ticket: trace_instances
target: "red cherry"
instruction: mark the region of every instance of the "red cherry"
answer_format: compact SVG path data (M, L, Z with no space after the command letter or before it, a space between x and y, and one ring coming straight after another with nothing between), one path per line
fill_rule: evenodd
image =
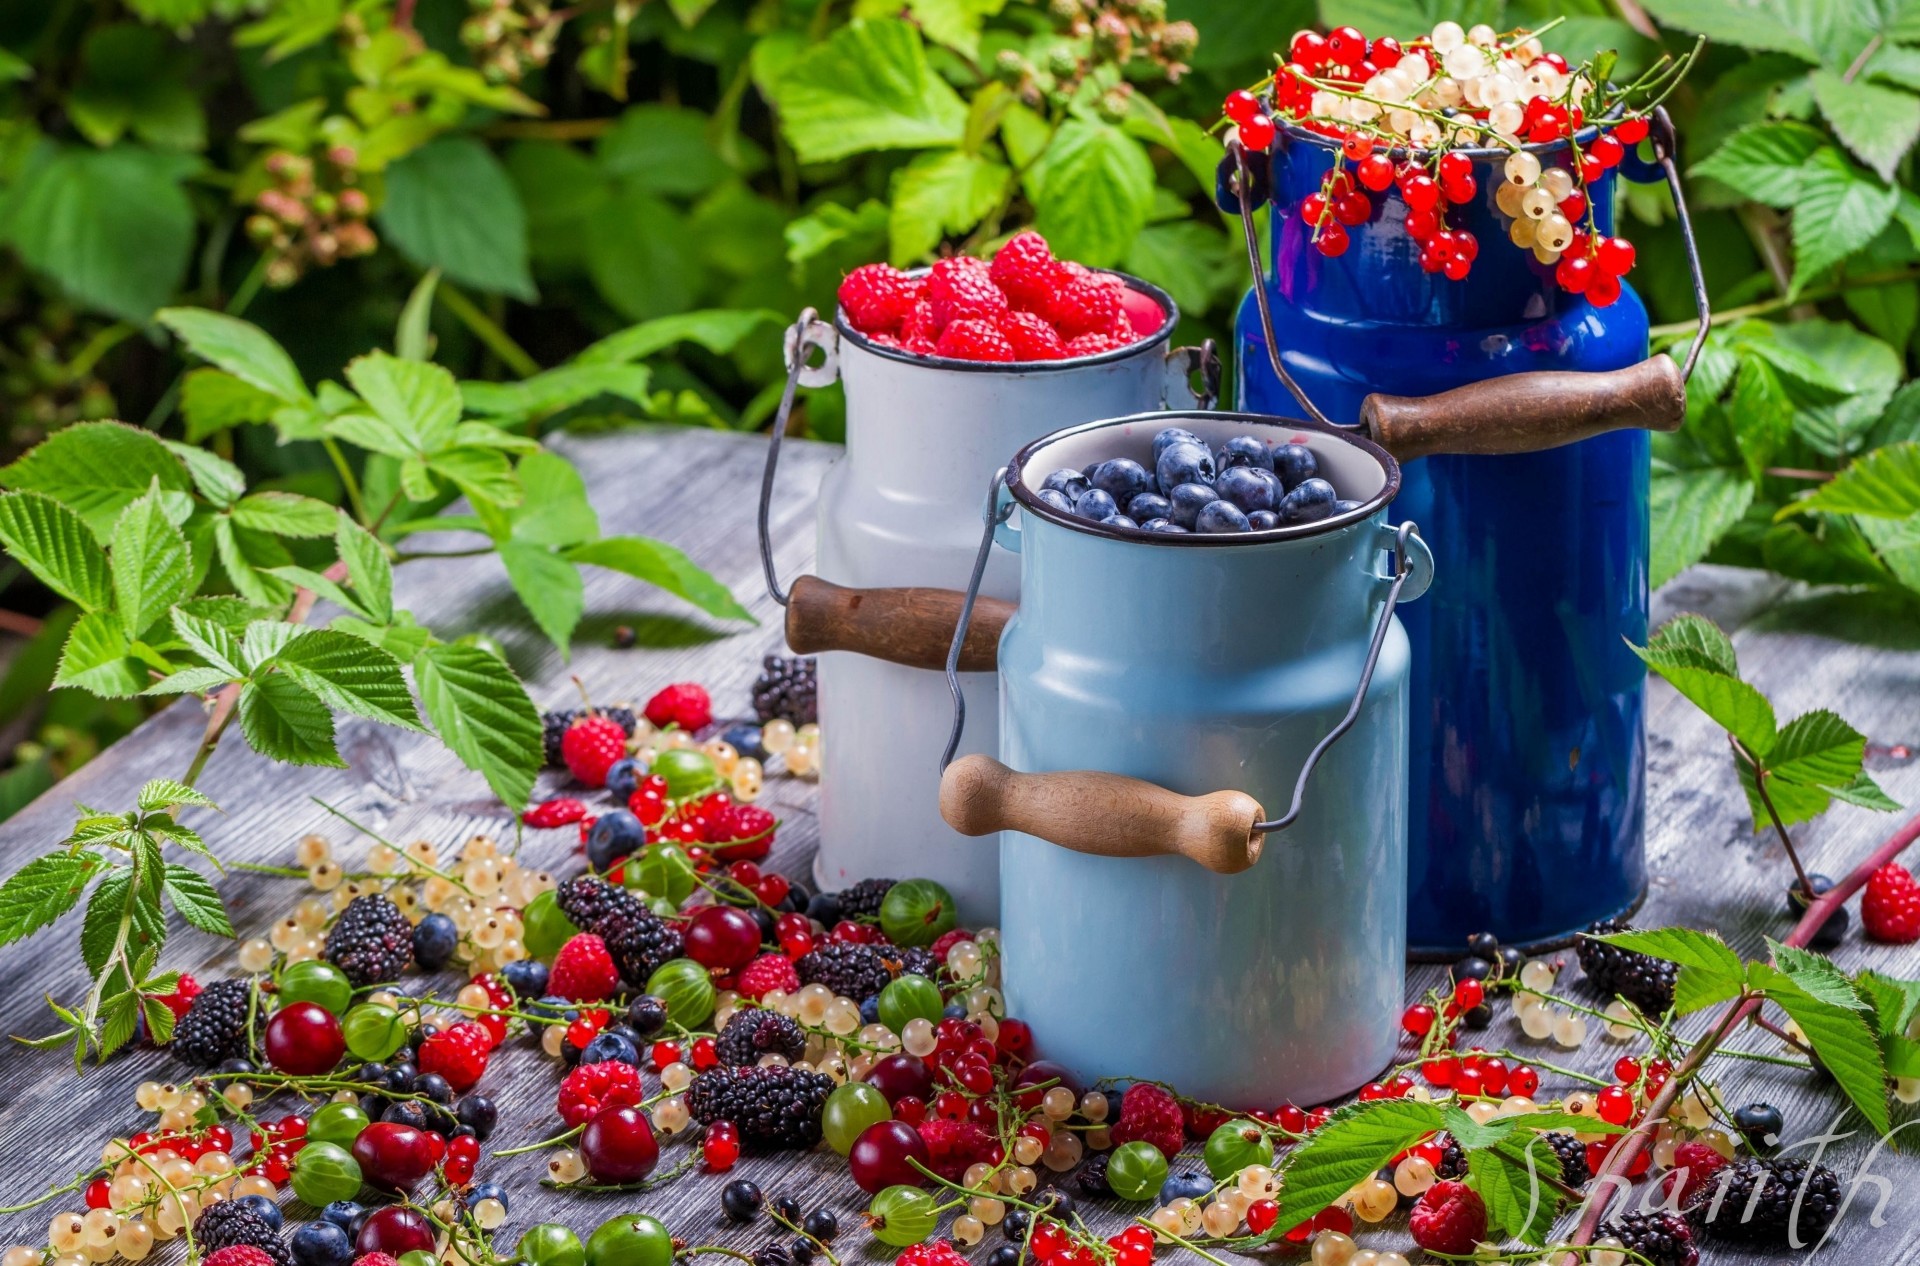
M1413 1037L1422 1037L1431 1030L1436 1018L1435 1009L1425 1003L1410 1005L1402 1014L1401 1025L1404 1031Z
M851 1148L848 1158L851 1175L861 1190L874 1194L891 1185L921 1185L926 1177L909 1162L917 1160L923 1165L931 1165L931 1156L927 1145L917 1129L903 1121L896 1119L874 1123L860 1134Z
M1634 265L1636 252L1631 242L1623 238L1611 237L1600 243L1596 255L1595 262L1601 269L1617 278L1627 273Z
M741 1145L738 1130L732 1122L716 1121L707 1128L702 1144L702 1157L709 1171L723 1172L733 1167L740 1155Z
M759 954L761 935L759 923L744 911L733 907L716 905L702 908L694 916L684 935L687 956L707 967L722 970L734 970L743 967Z
M1540 1080L1538 1072L1529 1065L1522 1064L1517 1066L1509 1073L1508 1088L1510 1094L1531 1098L1539 1088Z
M359 1254L380 1253L395 1258L409 1251L432 1251L436 1239L432 1225L423 1213L403 1205L391 1205L377 1209L368 1216L356 1238L355 1247Z
M1393 183L1394 174L1392 161L1383 154L1373 153L1364 158L1357 167L1356 174L1360 184L1373 192L1383 192Z
M1257 114L1239 125L1239 138L1243 146L1250 151L1265 152L1272 146L1276 133L1276 127L1272 120L1264 114Z
M1386 70L1398 64L1403 56L1402 48L1398 41L1391 37L1379 37L1372 41L1369 52L1369 58L1379 70Z
M1317 248L1324 257L1337 257L1345 253L1350 243L1346 230L1338 221L1323 226L1316 243Z
M301 1001L288 1004L275 1013L266 1026L264 1044L268 1060L278 1071L297 1076L313 1076L331 1071L345 1053L345 1042L339 1022L330 1012L312 1002Z
M658 1144L647 1114L638 1107L623 1105L604 1109L587 1122L580 1139L579 1149L590 1176L599 1184L616 1184L640 1181L653 1171L658 1159Z
M353 1142L351 1152L360 1165L364 1178L375 1185L403 1192L409 1189L431 1170L437 1159L431 1140L436 1137L413 1127L393 1122L379 1121L366 1126Z
M1327 38L1328 52L1335 61L1346 66L1358 66L1366 57L1368 49L1367 40L1359 30L1351 26L1342 26L1332 31Z
M1614 128L1614 134L1623 144L1634 145L1645 139L1649 131L1648 119L1643 116L1626 118Z

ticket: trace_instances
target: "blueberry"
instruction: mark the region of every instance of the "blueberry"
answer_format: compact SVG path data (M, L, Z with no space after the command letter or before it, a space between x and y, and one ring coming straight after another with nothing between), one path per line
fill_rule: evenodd
M459 929L450 916L440 913L427 914L414 928L412 936L413 956L417 964L424 970L438 970L449 962L458 945Z
M381 1119L388 1122L405 1125L422 1130L428 1128L428 1119L425 1109L420 1101L409 1099L396 1101L389 1105L382 1114Z
M1244 532L1250 530L1249 520L1237 506L1227 500L1215 500L1202 507L1196 518L1195 531L1205 534L1227 534Z
M1126 504L1125 513L1137 522L1143 524L1153 519L1167 517L1171 509L1171 504L1166 497L1154 492L1144 492L1130 499Z
M839 922L841 917L841 908L836 894L822 892L815 894L807 905L806 912L809 918L819 922L824 926L830 928Z
M1127 458L1114 458L1101 463L1092 471L1091 480L1093 487L1109 494L1117 505L1127 505L1132 498L1151 489L1154 477L1139 463Z
M1167 427L1156 433L1152 442L1152 455L1156 464L1167 448L1177 443L1187 443L1204 446L1200 437L1188 429L1176 427Z
M593 1038L581 1054L581 1062L585 1064L616 1062L638 1067L639 1055L633 1043L622 1036L603 1031Z
M1282 446L1273 453L1273 469L1289 492L1302 482L1319 474L1318 462L1311 450L1305 445L1295 443Z
M1285 494L1277 477L1270 471L1254 466L1239 466L1223 470L1215 484L1215 491L1222 498L1232 503L1244 513L1274 509Z
M1357 500L1339 499L1334 502L1333 514L1337 516L1349 513L1360 508L1363 503Z
M1477 932L1467 937L1467 948L1472 956L1489 960L1498 957L1500 948L1498 938L1490 932Z
M760 927L763 942L778 941L777 921L773 911L763 905L755 905L748 912Z
M357 1241L360 1233L375 1210L371 1208L363 1207L354 1217L347 1229L350 1240Z
M293 1233L290 1245L293 1259L297 1266L344 1266L355 1259L355 1251L345 1229L329 1221L317 1221L300 1225Z
M512 961L501 968L501 977L518 998L536 998L545 992L550 972L545 964L536 959L529 958Z
M1809 942L1809 948L1825 951L1838 947L1845 938L1850 926L1851 914L1847 907L1842 906L1833 910L1831 916L1812 937Z
M1079 517L1098 522L1104 522L1111 519L1117 512L1117 506L1114 498L1106 492L1097 488L1089 488L1076 498L1073 505L1073 513Z
M461 1124L471 1128L477 1138L483 1141L489 1137L495 1127L498 1117L497 1107L487 1094L471 1093L458 1100L454 1108L454 1115Z
M1212 488L1205 483L1184 483L1175 486L1170 493L1171 511L1168 517L1172 522L1185 529L1191 530L1202 507L1218 499Z
M1181 485L1191 483L1211 484L1216 472L1212 456L1202 444L1181 442L1168 447L1159 457L1156 464L1157 487L1171 499L1174 489Z
M1209 1176L1195 1172L1183 1172L1170 1175L1164 1182L1159 1192L1158 1201L1162 1206L1176 1199L1183 1198L1198 1200L1208 1196L1213 1190L1215 1184Z
M1464 1014L1461 1021L1467 1028L1479 1030L1488 1028L1493 1020L1493 1010L1490 1003L1483 1002Z
M1060 513L1069 514L1073 513L1073 504L1071 499L1065 494L1053 489L1042 489L1037 495L1040 502L1044 505Z
M947 1018L959 1020L964 1020L967 1015L966 1007L958 1002L951 1002L943 1010L943 1018Z
M1733 1112L1733 1122L1754 1151L1764 1154L1773 1151L1782 1140L1784 1132L1784 1118L1780 1110L1766 1103L1757 1102L1742 1106Z
M667 1020L667 1004L663 999L650 995L641 995L633 1000L628 1007L627 1022L643 1039L652 1037L662 1030Z
M240 1198L238 1202L250 1209L273 1229L278 1230L283 1224L283 1215L278 1205L264 1195L251 1195Z
M769 754L762 744L762 735L760 726L742 723L731 727L722 733L722 740L732 746L740 756L764 761Z
M235 1058L223 1061L218 1066L217 1071L222 1073L239 1074L248 1074L257 1071L252 1062L244 1058Z
M1054 491L1066 497L1070 502L1091 486L1090 481L1078 471L1070 468L1061 468L1042 480L1041 489Z
M419 1074L413 1079L411 1091L439 1105L451 1105L454 1098L453 1089L445 1077L437 1073L428 1072Z
M1115 514L1112 518L1106 521L1106 526L1118 528L1137 529L1139 525L1129 516L1122 514Z
M510 1198L504 1187L492 1182L483 1182L472 1187L463 1198L463 1202L468 1208L472 1208L484 1199L493 1199L499 1201L504 1207L510 1207Z
M588 835L587 854L590 865L597 871L605 872L617 862L638 850L645 844L645 828L633 813L625 809L616 809L599 815Z
M862 1023L867 1024L877 1023L879 1019L878 1004L878 993L862 1001L860 1005L860 1012Z
M1218 466L1223 471L1237 467L1252 467L1272 471L1274 467L1273 452L1265 442L1254 436L1238 436L1230 439L1222 446L1217 455Z
M1277 510L1284 523L1301 523L1317 521L1330 516L1336 498L1331 484L1319 478L1307 478L1285 496Z
M624 757L609 767L605 777L605 788L619 801L623 803L636 791L640 780L647 772L646 766L634 757Z
M1154 521L1144 529L1164 534L1186 534L1191 530L1168 519L1162 519Z
M536 1015L544 1016L556 1021L564 1019L566 1013L573 1005L569 1000L551 995L545 995L531 1001L523 1001L520 1005L520 1009Z
M321 1210L322 1219L345 1230L351 1227L355 1219L363 1213L362 1205L350 1200L332 1201Z
M750 1222L758 1215L764 1203L764 1197L760 1188L752 1182L743 1179L729 1182L721 1192L722 1208L728 1218L736 1222Z
M1281 524L1278 514L1271 510L1258 510L1248 514L1249 529L1255 531L1263 531L1275 528Z

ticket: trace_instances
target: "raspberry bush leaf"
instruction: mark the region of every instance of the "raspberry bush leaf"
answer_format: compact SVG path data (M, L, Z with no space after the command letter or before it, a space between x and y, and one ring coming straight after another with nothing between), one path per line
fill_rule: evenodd
M319 697L287 675L268 674L243 685L238 704L240 723L250 746L271 759L288 763L345 768L346 763L337 752L333 715Z
M156 314L156 320L184 341L194 353L237 380L287 405L309 404L313 400L291 356L279 344L257 326L226 314L197 308L165 308Z
M103 610L112 603L107 564L84 520L75 511L51 497L35 492L15 492L0 495L0 543L11 557L57 593L90 612Z
M405 729L421 730L414 703L398 662L387 652L347 633L328 630L311 630L292 638L273 659L271 664L334 709Z
M168 506L182 517L190 508L191 478L177 457L152 433L116 422L81 423L56 432L0 471L0 487L41 492L67 505L85 520L102 546L108 544L121 511L151 490L156 481Z
M165 869L164 891L173 908L192 926L209 934L231 938L235 932L221 902L217 891L208 879L193 868L170 862Z
M1878 1037L1869 1023L1864 1005L1838 1005L1810 992L1787 973L1761 962L1750 966L1751 982L1798 1024L1811 1047L1849 1099L1883 1137L1889 1129L1885 1063Z
M149 780L141 789L137 796L136 805L140 811L149 812L183 806L217 809L215 802L194 788L176 780L161 778Z
M776 102L786 135L803 162L826 162L864 151L957 145L964 133L968 109L957 93L929 67L920 33L909 23L890 18L854 21L796 59L776 81Z
M1558 1171L1558 1160L1549 1146L1532 1147L1533 1140L1506 1138L1490 1147L1467 1152L1468 1172L1487 1209L1489 1233L1497 1238L1513 1237L1533 1246L1542 1246L1562 1203L1560 1193L1545 1178Z
M1339 1110L1295 1148L1285 1162L1280 1211L1274 1230L1282 1233L1322 1211L1398 1153L1441 1128L1443 1118L1439 1105L1411 1100L1379 1100Z
M45 927L76 906L89 883L105 862L103 855L89 850L49 854L31 861L0 885L0 945L20 940Z
M422 703L438 735L468 767L482 774L494 792L512 809L524 808L544 757L541 719L509 665L487 651L472 645L427 646L413 661Z
M191 583L192 559L184 537L165 512L157 483L151 492L128 506L115 525L109 559L117 611L128 639L137 639L186 594Z

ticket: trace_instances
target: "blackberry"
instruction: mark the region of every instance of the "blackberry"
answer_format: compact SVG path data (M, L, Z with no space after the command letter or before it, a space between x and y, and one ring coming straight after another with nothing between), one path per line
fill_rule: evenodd
M841 918L851 920L866 918L877 919L884 898L897 881L889 878L867 878L835 894Z
M543 740L545 764L550 767L560 767L564 764L561 745L562 737L571 723L587 710L580 708L552 710L543 714ZM603 707L595 710L615 721L630 740L636 727L636 713L629 707Z
M323 956L342 970L356 988L397 980L412 961L412 924L388 897L375 892L352 899L328 933Z
M1079 1191L1088 1196L1101 1197L1112 1195L1107 1175L1109 1156L1106 1152L1097 1152L1092 1154L1075 1176L1075 1184Z
M753 1266L795 1266L794 1257L785 1244L775 1241L770 1241L752 1250L749 1256Z
M1818 1243L1836 1218L1842 1197L1840 1179L1832 1169L1797 1157L1777 1159L1747 1159L1729 1164L1690 1197L1685 1214L1692 1227L1724 1241L1779 1248L1808 1248Z
M1623 920L1605 920L1592 925L1575 946L1588 985L1605 997L1621 996L1650 1017L1659 1017L1672 1007L1679 965L1590 938L1634 929Z
M1449 1135L1444 1134L1439 1137L1442 1145L1442 1158L1435 1171L1439 1178L1445 1180L1457 1180L1466 1174L1467 1168L1465 1151L1458 1142Z
M798 959L795 965L798 976L804 984L822 983L837 995L859 1001L876 994L894 978L881 951L869 945L847 942L828 942Z
M888 955L890 964L895 966L895 975L916 974L934 980L940 967L940 961L926 947L912 947L898 951L897 956Z
M818 722L816 659L809 657L788 658L769 654L763 658L763 670L752 686L752 700L756 716L763 723L776 718L784 718L797 726Z
M241 1200L224 1200L207 1207L197 1216L192 1227L195 1244L203 1255L234 1245L250 1245L267 1253L278 1266L292 1266L291 1255L279 1232L254 1208Z
M611 915L620 914L630 918L643 915L653 917L642 901L624 888L614 886L593 875L581 875L560 885L555 892L557 904L570 921L583 931L601 935L601 925Z
M1563 1180L1568 1186L1576 1188L1584 1187L1592 1177L1586 1154L1586 1145L1571 1133L1556 1131L1545 1133L1543 1137L1558 1157Z
M603 938L618 973L633 989L641 989L656 970L667 961L682 956L684 941L681 933L647 910L641 908L634 912L618 911L605 915L596 930Z
M776 1053L791 1061L798 1060L804 1052L808 1036L791 1018L774 1011L749 1008L735 1012L716 1037L716 1052L723 1063L736 1066L754 1065L765 1054Z
M1601 1224L1597 1232L1598 1238L1611 1237L1656 1266L1695 1266L1699 1257L1691 1229L1684 1218L1672 1212L1632 1213Z
M170 1048L176 1057L195 1068L212 1068L229 1060L245 1059L259 1038L264 1019L261 1009L252 1006L253 987L250 981L233 979L217 981L204 987L175 1026ZM253 1032L248 1031L249 1008L253 1009Z
M723 1119L735 1123L744 1142L764 1148L812 1148L822 1137L821 1119L825 1101L837 1084L826 1075L787 1066L718 1067L699 1074L685 1092L685 1103L693 1118L704 1125Z

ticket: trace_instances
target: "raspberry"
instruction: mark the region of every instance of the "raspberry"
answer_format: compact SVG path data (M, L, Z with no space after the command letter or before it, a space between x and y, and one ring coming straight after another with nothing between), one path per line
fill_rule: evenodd
M626 736L617 722L601 713L590 712L573 721L562 736L562 755L565 765L576 780L590 788L604 787L608 769L625 755Z
M351 1266L398 1266L397 1260L387 1253L373 1252L360 1255L354 1259Z
M962 317L953 321L944 328L935 346L935 353L940 356L974 362L1012 362L1017 358L1012 344L991 320Z
M956 927L937 938L927 950L938 963L944 963L947 955L952 946L962 941L972 940L974 934L967 929Z
M1728 1162L1724 1155L1703 1143L1691 1141L1679 1144L1675 1151L1672 1170L1662 1178L1662 1195L1671 1196L1675 1188L1679 1188L1678 1198L1675 1203L1683 1206L1693 1194L1711 1182L1713 1178Z
M675 726L690 733L706 726L712 719L711 699L705 688L696 683L674 683L660 690L646 704L643 715L659 729Z
M1471 1256L1488 1232L1487 1210L1479 1194L1460 1182L1438 1181L1424 1193L1410 1214L1410 1232L1420 1247L1432 1253L1459 1256Z
M612 995L619 986L619 975L605 943L598 935L583 933L571 938L561 947L551 968L548 987L550 994L576 1001L600 1001Z
M951 1243L945 1240L934 1240L910 1246L896 1258L896 1266L969 1266L968 1259L956 1250Z
M938 261L932 266L927 283L927 296L931 303L933 317L944 333L945 327L956 320L967 318L991 321L1009 308L1007 297L991 279L988 264L982 260L962 256Z
M752 804L733 804L710 819L704 834L712 855L719 860L729 862L739 860L757 861L767 856L772 847L777 821L768 810Z
M1120 1117L1111 1134L1115 1146L1138 1139L1150 1142L1170 1161L1179 1153L1184 1141L1184 1116L1173 1096L1160 1086L1145 1082L1131 1085L1123 1096Z
M919 298L924 283L888 265L875 263L856 268L843 279L838 292L838 299L850 322L860 332L871 335L897 331Z
M1006 296L1015 310L1036 313L1043 311L1058 282L1061 269L1046 241L1038 232L1027 231L1014 235L995 255L989 267L989 276Z
M1868 936L1876 941L1898 944L1910 944L1920 939L1920 885L1906 868L1890 861L1867 880L1861 904L1862 924Z
M203 1266L276 1266L274 1258L262 1249L250 1244L232 1244L214 1251L203 1258Z
M1096 273L1075 264L1062 264L1060 282L1042 313L1069 344L1079 335L1112 330L1115 316L1122 313L1121 293L1125 284L1111 274Z
M1014 352L1014 359L1021 362L1056 360L1066 356L1065 344L1058 333L1042 316L1030 311L1016 311L1001 315L998 321L998 328L1008 341Z
M485 1070L494 1041L491 1033L481 1024L470 1020L458 1022L446 1029L428 1036L420 1043L417 1065L421 1072L440 1074L456 1092L464 1092L477 1083Z
M735 988L741 995L758 1001L768 993L777 990L787 994L797 992L800 987L799 978L791 960L785 954L767 953L755 959L739 972L735 981Z
M201 987L191 974L182 973L179 977L175 988L172 992L162 995L155 995L155 999L168 1008L174 1015L176 1023L185 1016L193 1001L201 991Z
M931 355L942 324L936 319L931 302L924 298L917 300L902 323L899 342L903 350L916 354Z
M1067 342L1064 351L1064 357L1069 358L1098 355L1117 350L1128 345L1131 340L1118 338L1110 334L1097 332L1079 335Z
M981 1126L969 1120L953 1120L935 1116L921 1121L916 1128L927 1145L930 1156L929 1168L950 1181L958 1181L970 1165L979 1162L992 1163L993 1137Z
M577 823L587 815L586 806L579 800L561 796L531 807L522 814L522 824L535 829L547 829Z
M618 1060L579 1065L561 1082L557 1102L558 1115L570 1126L582 1125L607 1107L639 1106L645 1097L641 1074L637 1068Z

